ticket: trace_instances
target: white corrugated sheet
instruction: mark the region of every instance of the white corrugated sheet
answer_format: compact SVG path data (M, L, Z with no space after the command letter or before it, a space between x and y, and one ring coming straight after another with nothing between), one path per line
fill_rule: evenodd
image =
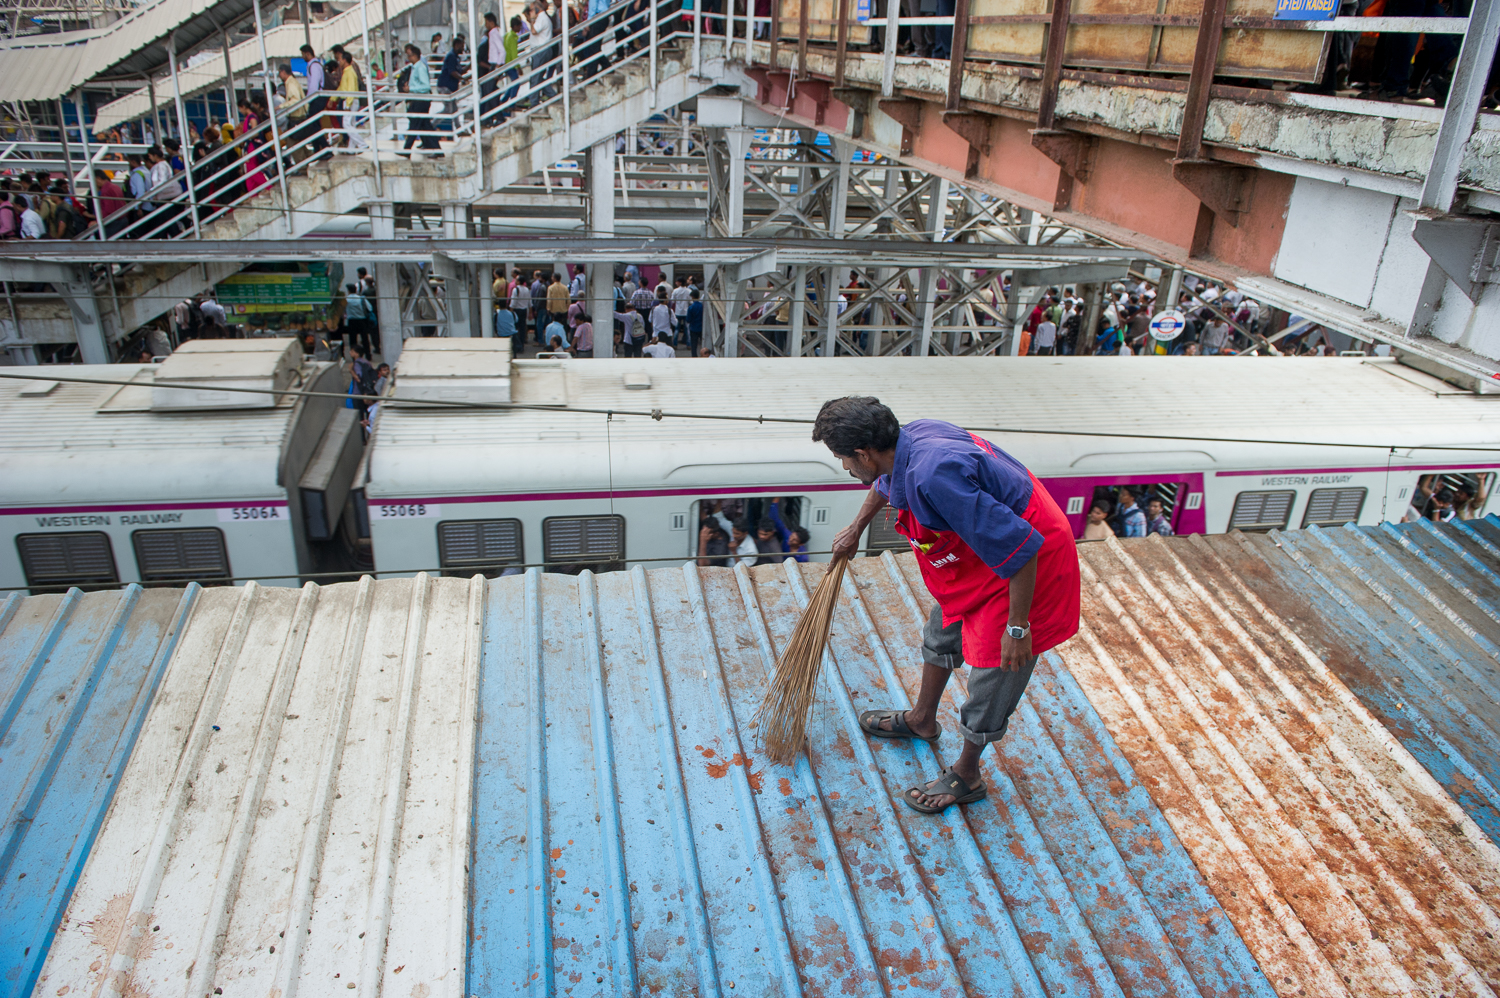
M222 588L205 591L162 684L51 952L36 994L205 995L214 993L272 995L392 994L458 998L463 994L466 935L465 884L484 582L422 578L296 589Z

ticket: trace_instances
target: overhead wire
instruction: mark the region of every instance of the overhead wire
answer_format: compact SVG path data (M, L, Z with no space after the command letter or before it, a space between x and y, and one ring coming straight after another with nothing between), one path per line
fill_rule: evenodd
M814 425L815 418L776 415L685 412L656 409L628 409L609 407L562 406L533 403L408 399L353 393L321 392L311 390L238 387L186 382L158 385L130 379L95 379L52 375L0 373L0 379L127 387L161 387L175 390L238 393L264 396L322 398L378 403L398 402L402 406L415 406L431 410L516 411L537 411L550 413L645 417L657 422L667 418L765 424ZM1438 444L1404 444L1272 439L1261 437L1215 437L1082 429L988 426L961 426L969 432L1049 436L1067 436L1211 443L1369 449L1387 451L1442 450L1500 454L1500 447L1486 447L1460 443Z

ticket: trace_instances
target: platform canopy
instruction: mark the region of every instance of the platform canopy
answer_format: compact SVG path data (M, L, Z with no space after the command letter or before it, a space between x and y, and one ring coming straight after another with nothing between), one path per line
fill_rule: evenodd
M101 28L17 38L0 43L0 101L52 100L63 97L87 82L138 82L169 67L171 40L175 33L176 51L185 54L252 12L252 0L156 0Z

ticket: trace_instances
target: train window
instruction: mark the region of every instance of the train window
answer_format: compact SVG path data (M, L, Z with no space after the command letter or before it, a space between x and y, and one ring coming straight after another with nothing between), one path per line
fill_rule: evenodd
M1472 519L1483 515L1495 482L1495 473L1446 472L1420 475L1415 490L1402 489L1399 498L1409 500L1409 505L1403 515L1404 520L1431 519L1442 521L1453 518Z
M1318 489L1311 492L1302 524L1304 528L1311 526L1329 527L1357 521L1368 491L1363 487Z
M585 568L596 572L620 570L624 568L625 544L625 519L618 515L589 517L551 517L543 520L543 557L548 571L576 574Z
M29 588L35 593L64 591L73 586L85 589L111 588L120 584L109 538L104 532L82 532L17 535L16 542Z
M1274 491L1242 492L1236 496L1228 528L1251 532L1263 532L1273 529L1284 529L1289 519L1290 512L1297 496L1294 490Z
M135 531L131 536L142 582L146 584L184 583L189 581L229 583L231 573L222 531L216 528L183 528Z
M735 524L745 522L757 524L764 518L774 519L778 516L789 532L806 526L806 517L810 508L810 500L805 497L795 496L754 495L734 497L704 497L693 501L688 522L695 524L687 538L687 552L690 557L698 554L699 532L703 526L716 526L728 530ZM725 536L708 542L709 566L728 566L731 562L724 557L729 554L731 536Z
M873 518L866 535L866 556L877 556L885 550L906 550L909 546L908 539L895 530L896 519L895 510L888 508Z
M517 568L524 563L521 520L516 519L457 521L440 522L437 526L439 561L445 577L471 577L477 573L493 578L503 575L508 568Z

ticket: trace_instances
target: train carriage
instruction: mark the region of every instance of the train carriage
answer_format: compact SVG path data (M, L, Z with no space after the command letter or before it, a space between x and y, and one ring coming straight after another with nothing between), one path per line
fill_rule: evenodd
M938 417L963 425L1018 456L1045 482L1081 538L1090 502L1127 484L1163 500L1176 533L1375 523L1403 518L1422 476L1446 476L1488 494L1500 462L1500 398L1464 392L1388 358L1157 358L1141 359L1011 358L509 361L509 401L527 408L435 410L419 401L496 401L493 378L467 384L460 356L507 349L497 341L469 340L444 343L452 367L442 386L402 399L404 373L398 365L395 399L383 406L359 490L379 571L504 574L537 563L555 571L604 570L694 557L701 516L719 502L743 516L760 516L773 498L811 533L811 550L826 552L835 533L852 519L865 491L809 433L821 400L844 394L877 395L903 420ZM865 540L871 552L905 543L879 518ZM402 363L423 352L422 341L410 341Z
M190 581L210 584L248 578L295 586L302 576L354 567L354 549L339 538L340 515L363 444L354 412L340 400L255 391L304 388L338 394L346 386L336 364L304 362L296 340L191 341L160 365L71 366L26 372L59 380L0 380L0 417L7 429L0 456L0 587L40 593L76 587L101 589L132 582L178 586ZM130 384L85 384L69 378Z

